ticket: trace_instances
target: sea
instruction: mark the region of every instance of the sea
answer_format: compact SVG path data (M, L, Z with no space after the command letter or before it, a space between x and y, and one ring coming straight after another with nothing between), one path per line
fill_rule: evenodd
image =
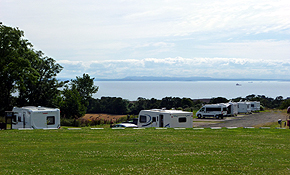
M121 97L122 99L126 99L130 101L136 101L140 97L148 99L154 98L160 100L165 97L175 97L197 99L202 99L218 97L223 97L229 99L240 97L245 97L252 94L259 95L264 95L267 97L275 98L281 96L284 98L290 97L290 81L242 81L238 82L232 81L95 81L94 84L100 88L97 93L93 95L93 98L110 97Z

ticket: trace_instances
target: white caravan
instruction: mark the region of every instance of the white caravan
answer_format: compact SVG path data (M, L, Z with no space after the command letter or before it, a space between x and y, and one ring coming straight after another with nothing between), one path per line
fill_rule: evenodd
M206 104L208 105L204 105L196 114L196 115L198 118L213 117L218 119L220 119L218 118L223 119L223 117L227 115L227 105L223 104Z
M26 128L39 129L60 128L60 110L56 108L40 107L31 106L27 106L25 107L14 107L12 111L14 112L14 116L15 116L13 120L12 129Z
M179 110L172 110L156 109L152 109L150 110L141 110L139 113L137 126L140 127L160 127L179 128L192 128L193 126L193 113L191 112L186 112Z
M227 116L236 116L238 113L238 103L234 102L230 101L232 102L226 103L228 111L227 109Z
M246 113L251 113L251 103L249 102L238 102L238 113L243 113L248 114Z
M260 111L260 102L258 101L252 101L250 102L251 106L251 110L252 112L256 112Z

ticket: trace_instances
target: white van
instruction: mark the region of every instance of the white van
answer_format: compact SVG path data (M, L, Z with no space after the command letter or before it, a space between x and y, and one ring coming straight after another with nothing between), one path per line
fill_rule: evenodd
M223 104L207 104L209 105L204 105L196 114L196 115L198 118L213 117L218 119L220 119L218 118L223 119L223 117L227 115L227 106Z

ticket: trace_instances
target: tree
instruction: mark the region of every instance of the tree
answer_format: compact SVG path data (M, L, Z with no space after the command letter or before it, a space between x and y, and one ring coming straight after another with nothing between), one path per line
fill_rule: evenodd
M76 89L79 93L83 100L85 101L91 98L93 94L97 92L98 91L98 87L96 86L94 86L94 78L89 78L91 77L87 74L83 74L83 77L76 77L76 79L75 80L71 80L72 89Z
M273 100L272 104L272 108L279 108L284 100L282 96L278 96Z
M161 103L162 104L160 104L162 108L165 107L166 109L170 109L174 107L174 103L175 103L173 98L171 97L164 97L166 98L162 98Z
M253 94L250 95L246 96L245 99L251 101L255 101L253 99L257 96Z
M101 110L100 99L96 99L92 98L88 100L89 102L89 104L87 108L87 113L101 113Z
M138 97L136 102L134 103L134 107L132 111L130 112L133 114L137 114L142 110L147 109L147 103L148 103L147 99L142 97Z
M24 105L47 106L55 107L54 102L59 93L58 88L63 86L64 82L60 82L54 77L62 70L62 66L56 63L52 58L44 57L42 52L33 50L33 45L26 40L22 39L24 32L16 28L7 27L1 24L0 29L1 44L0 42L0 87L0 99L1 97L0 108L1 111L7 110L11 110L13 105L24 106ZM20 95L16 98L11 95L16 92Z
M160 108L160 103L161 101L154 98L152 98L148 101L148 105L147 105L149 109L156 109Z
M97 92L98 88L98 87L94 86L93 82L94 78L89 78L91 77L87 74L83 74L83 77L76 77L76 79L75 80L71 80L70 86L66 84L65 88L62 93L61 98L58 98L57 103L59 107L60 107L62 112L62 116L66 118L75 118L82 117L86 112L89 105L89 100L91 100L92 96L92 94Z
M121 99L123 98L117 97L119 98L114 97L113 100L113 102L111 108L113 109L112 114L127 114L128 112L128 107L129 101L125 100Z
M193 101L189 98L182 98L181 104L182 102L182 108L185 108L183 109L190 107L194 106L193 105Z
M35 81L38 74L32 67L30 62L26 57L33 57L33 54L30 48L33 46L26 40L22 39L25 33L17 28L8 27L0 24L0 87L1 85L0 92L0 109L2 113L5 110L11 110L12 106L12 93L16 91L17 88L24 89L23 82L28 77L33 81Z
M290 99L287 99L283 101L280 107L280 109L287 109L290 105Z
M212 98L210 101L211 104L223 103L227 103L229 100L223 97L219 97L215 98Z
M86 114L86 106L81 102L82 100L82 98L79 93L76 89L69 89L67 86L63 91L63 95L57 99L59 108L60 108L61 112L61 116L65 118L74 119L81 117Z
M57 74L61 71L63 67L61 65L57 64L55 60L51 58L42 56L45 55L40 51L36 51L38 52L34 52L34 58L32 55L32 58L28 57L29 60L32 64L32 68L38 73L34 78L28 77L24 78L23 87L19 89L19 94L18 105L21 106L27 105L48 106L55 107L54 101L60 94L59 88L63 86L67 82L61 82L56 79Z

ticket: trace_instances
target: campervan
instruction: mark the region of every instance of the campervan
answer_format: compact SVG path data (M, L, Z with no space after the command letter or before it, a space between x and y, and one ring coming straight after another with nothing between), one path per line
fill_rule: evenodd
M14 112L14 116L12 124L12 129L26 128L37 129L43 129L60 128L60 110L56 108L40 107L31 106L27 106L25 107L14 107L12 111Z
M238 113L245 113L246 114L251 113L251 103L249 102L238 102Z
M213 117L218 119L220 119L218 118L223 119L223 117L227 115L227 105L223 104L206 104L208 105L204 105L196 114L196 115L198 118Z
M179 128L192 128L193 126L193 116L192 112L186 112L179 110L174 110L156 109L152 109L150 110L141 110L139 113L137 126L140 127L160 127Z

